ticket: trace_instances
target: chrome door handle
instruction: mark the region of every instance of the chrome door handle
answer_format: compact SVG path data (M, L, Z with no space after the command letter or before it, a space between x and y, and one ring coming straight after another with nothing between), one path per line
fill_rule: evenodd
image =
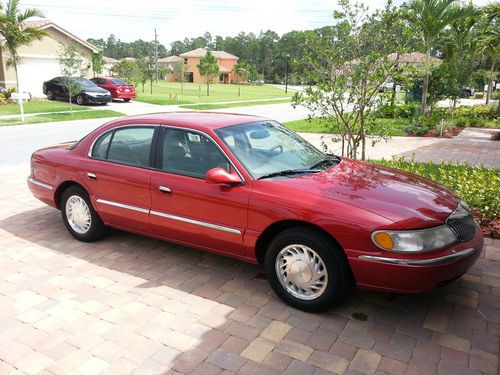
M169 193L171 193L171 189L165 186L159 186L158 189L159 190L162 192Z
M89 172L87 173L87 177L91 179L96 179L96 177L97 179L96 174Z

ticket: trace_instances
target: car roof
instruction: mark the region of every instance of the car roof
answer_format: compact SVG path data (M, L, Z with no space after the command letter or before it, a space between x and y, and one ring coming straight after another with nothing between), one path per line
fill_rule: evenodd
M250 115L229 113L217 112L184 111L180 112L173 112L157 113L133 116L115 120L113 124L117 125L130 124L138 124L153 123L191 128L196 129L215 129L228 126L259 121L270 121L266 118Z

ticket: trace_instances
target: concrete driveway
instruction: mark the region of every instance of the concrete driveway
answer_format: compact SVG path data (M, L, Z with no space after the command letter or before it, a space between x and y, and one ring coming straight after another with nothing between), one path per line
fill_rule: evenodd
M307 314L286 306L271 291L260 267L178 246L117 231L98 243L79 243L67 233L57 210L47 207L32 197L25 185L26 171L0 173L2 184L0 223L0 374L152 374L156 375L175 374L328 374L497 374L500 328L500 241L487 240L485 251L474 267L459 280L444 288L428 294L395 296L354 290L343 304L323 314Z

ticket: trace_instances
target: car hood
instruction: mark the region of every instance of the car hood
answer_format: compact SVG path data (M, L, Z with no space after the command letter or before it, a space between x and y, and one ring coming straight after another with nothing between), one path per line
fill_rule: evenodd
M108 93L108 90L106 90L102 88L97 86L95 87L83 87L82 85L82 90L86 92L90 92L103 93L103 94Z
M363 209L382 216L396 223L402 228L413 229L429 227L442 224L459 204L459 199L448 189L427 179L395 169L380 166L369 163L347 159L343 159L340 164L322 172L309 174L297 177L281 179L272 181L277 184L286 187L300 190L309 194L317 195Z

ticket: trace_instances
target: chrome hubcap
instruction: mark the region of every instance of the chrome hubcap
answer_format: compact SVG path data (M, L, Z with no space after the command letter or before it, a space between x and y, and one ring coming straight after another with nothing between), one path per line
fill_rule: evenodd
M277 256L275 267L278 279L282 286L292 295L297 298L304 300L312 300L322 295L326 288L328 281L328 275L326 267L320 256L312 249L306 246L298 244L292 244L282 249Z
M73 230L79 234L83 234L87 233L90 228L91 224L91 217L90 210L87 204L84 199L76 195L72 195L67 201L65 209L67 219L70 226Z

